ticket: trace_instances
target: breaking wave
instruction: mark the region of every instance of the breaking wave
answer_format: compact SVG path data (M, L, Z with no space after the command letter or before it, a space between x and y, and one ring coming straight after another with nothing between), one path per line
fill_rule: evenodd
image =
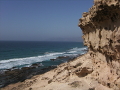
M69 50L68 50L65 52L52 52L48 53L50 52L45 52L45 54L43 55L30 57L22 58L17 58L5 60L0 60L0 69L8 69L14 67L26 66L30 66L31 64L44 61L56 58L60 56L72 56L70 57L75 56L79 54L83 54L86 53L87 48L86 47L82 48L78 48L76 47L74 48L73 48Z

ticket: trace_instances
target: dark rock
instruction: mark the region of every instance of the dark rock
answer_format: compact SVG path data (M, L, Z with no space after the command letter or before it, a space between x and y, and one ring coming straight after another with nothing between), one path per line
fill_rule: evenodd
M49 80L48 83L49 84L53 81L51 80Z
M69 56L61 56L57 57L57 59L60 59L69 58Z
M58 56L58 57L54 59L49 59L52 61L63 59L71 58L68 56Z
M57 59L50 59L51 61L55 61Z
M53 69L57 67L58 66L51 66L44 68L35 68L41 64L33 64L29 67L24 67L20 69L13 69L13 68L8 70L8 68L4 73L0 74L0 88L12 83L15 83L21 81L21 82L25 80L26 79L30 78L35 75L40 74L42 74Z
M39 63L35 63L30 66L32 67L40 67L42 65Z

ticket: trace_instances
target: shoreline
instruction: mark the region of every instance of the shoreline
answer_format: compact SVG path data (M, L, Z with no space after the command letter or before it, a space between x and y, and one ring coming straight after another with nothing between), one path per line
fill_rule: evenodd
M58 67L43 74L37 75L36 75L29 79L26 79L25 81L12 84L9 85L0 89L1 90L67 90L65 89L70 90L114 90L109 88L101 84L96 80L92 74L97 71L95 70L94 72L93 67L93 61L92 63L93 58L91 58L90 53L85 53L87 54L82 55L71 61L66 63L63 63L57 66Z
M0 88L3 88L9 85L9 84L13 84L18 82L22 82L26 80L27 79L29 79L37 75L40 75L50 71L51 70L55 69L55 67L56 69L58 65L54 65L48 66L45 67L40 64L42 63L35 63L30 66L28 67L23 67L19 69L19 68L14 67L10 69L5 69L5 71L0 74L0 78L1 82L0 84ZM69 62L80 56L82 56L82 54L80 54L75 57L71 57L67 56L69 57L61 56L60 56L55 59L51 59L49 60L53 62L60 61L63 59L68 59L64 61ZM66 62L61 62L59 65L63 63L64 63Z
M34 84L40 84L37 82L40 82L44 84L48 83L46 84L48 85L53 82L54 82L54 79L49 79L51 78L55 78L53 77L57 74L55 73L59 73L56 71L61 69L62 70L63 70L70 64L75 64L72 62L76 62L74 63L77 64L78 60L77 62L78 59L83 59L81 58L85 56L89 54L83 54L85 55L81 55L75 58L68 61L69 62L62 63L56 67L50 68L52 69L49 68L49 67L44 70L48 70L47 71L43 73L35 75L34 75L30 78L28 78L21 82L20 81L15 83L12 83L4 87L0 88L0 90L40 90L38 89L34 89L29 86L34 86ZM42 89L46 86L40 86L40 89L43 90L45 89ZM72 89L76 87L69 85L68 86L72 87ZM41 80L38 79L41 78ZM75 66L76 68L76 64ZM49 70L47 69L49 69L51 70ZM57 88L56 90L58 90ZM69 90L71 90L70 88Z
M45 73L38 75L36 75L29 79L27 79L22 82L14 83L0 89L1 90L120 90L120 0L109 0L111 1L103 0L94 0L94 4L89 10L89 12L84 12L82 16L83 17L79 19L79 23L78 26L82 29L83 35L84 43L88 48L88 52L85 54L81 56L74 58L71 60L65 63L63 63L59 65L55 68ZM55 61L55 58L50 60Z

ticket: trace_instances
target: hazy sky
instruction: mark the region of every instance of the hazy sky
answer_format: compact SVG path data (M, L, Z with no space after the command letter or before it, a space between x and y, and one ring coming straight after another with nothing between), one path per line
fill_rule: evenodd
M77 41L81 40L82 33L79 27L77 26L80 18L82 17L82 13L88 11L89 9L93 4L93 0L0 0L0 40L10 40L35 41Z

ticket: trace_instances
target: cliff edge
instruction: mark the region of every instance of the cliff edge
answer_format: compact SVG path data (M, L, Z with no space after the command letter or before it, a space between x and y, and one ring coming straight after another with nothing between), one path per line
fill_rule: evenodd
M100 83L105 86L109 86L107 87L112 88L115 90L120 90L120 0L94 0L94 5L90 8L89 12L85 12L80 20L79 25L79 26L82 30L84 35L83 34L84 43L87 47L88 45L90 55L93 59L93 63L94 65L93 70L97 72L92 73L92 76Z
M41 75L37 75L33 77L30 79L25 80L24 82L20 82L15 84L12 84L0 89L1 90L120 90L120 0L94 0L94 5L90 8L89 12L85 12L80 20L79 25L80 29L81 28L83 32L84 45L88 46L89 51L86 54L79 57L69 62L61 64L57 68L46 73Z

